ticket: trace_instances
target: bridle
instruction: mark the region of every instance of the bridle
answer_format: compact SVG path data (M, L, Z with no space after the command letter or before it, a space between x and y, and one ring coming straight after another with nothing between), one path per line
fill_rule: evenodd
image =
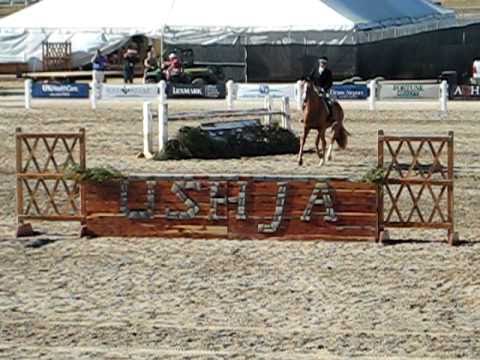
M314 85L312 81L306 81L307 90L306 91L306 99L307 99L311 92L315 93L319 98L324 98L325 96L325 92L319 88Z

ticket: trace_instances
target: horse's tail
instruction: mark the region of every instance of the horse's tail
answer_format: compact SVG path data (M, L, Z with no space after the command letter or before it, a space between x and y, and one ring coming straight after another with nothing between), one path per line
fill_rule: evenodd
M348 137L350 134L346 129L344 126L343 122L344 118L344 114L343 111L340 106L337 106L338 112L338 117L335 122L332 126L333 134L332 142L335 141L341 149L346 149L348 142Z

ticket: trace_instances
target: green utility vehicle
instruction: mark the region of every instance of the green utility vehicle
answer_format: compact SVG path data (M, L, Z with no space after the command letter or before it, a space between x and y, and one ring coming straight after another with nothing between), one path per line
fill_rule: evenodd
M191 84L197 86L210 85L214 85L225 82L225 76L221 66L209 63L200 63L194 61L194 54L192 49L175 49L164 54L164 58L170 53L174 52L181 60L183 67L183 71L180 75L172 77L171 81L174 83L187 84ZM166 80L163 72L159 66L158 68L145 74L145 81L148 83L157 83L162 80Z

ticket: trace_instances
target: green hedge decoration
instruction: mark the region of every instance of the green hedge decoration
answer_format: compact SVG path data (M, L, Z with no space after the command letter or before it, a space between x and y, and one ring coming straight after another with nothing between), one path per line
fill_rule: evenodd
M224 134L223 136L213 136L207 131L203 130L199 127L182 127L179 131L177 138L168 141L163 151L155 157L158 160L173 160L197 158L202 159L221 159L284 154L294 154L299 152L300 142L293 132L276 126L262 126L261 125L244 127L240 132Z

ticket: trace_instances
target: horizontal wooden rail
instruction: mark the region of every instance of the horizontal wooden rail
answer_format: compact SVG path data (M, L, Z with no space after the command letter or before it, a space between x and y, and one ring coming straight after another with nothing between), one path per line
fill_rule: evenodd
M428 142L445 142L449 141L449 137L447 136L431 136L433 137L425 136L392 136L380 135L379 137L379 141L399 142L421 141Z
M61 222L66 221L81 221L85 218L83 216L75 215L77 216L59 215L38 216L32 215L21 215L17 217L20 220L26 220L47 221L57 221Z
M47 139L56 138L62 138L67 139L82 138L83 135L75 133L17 133L17 138L49 138Z
M285 116L285 112L277 111L257 110L259 111L239 111L221 112L213 114L214 113L207 112L199 114L200 113L188 113L184 114L178 113L169 117L169 120L175 121L176 120L193 120L197 119L226 118L242 117L253 116L278 115Z
M387 227L396 228L416 228L437 229L446 229L448 230L452 225L452 223L448 222L429 223L417 222L389 222Z
M391 185L421 185L428 184L434 186L450 185L453 184L453 180L433 180L429 178L419 179L418 180L418 176L415 178L392 178L388 179L388 184Z
M53 180L62 179L66 176L62 173L55 173L51 172L53 173L25 173L17 174L17 178L22 179L36 179Z

